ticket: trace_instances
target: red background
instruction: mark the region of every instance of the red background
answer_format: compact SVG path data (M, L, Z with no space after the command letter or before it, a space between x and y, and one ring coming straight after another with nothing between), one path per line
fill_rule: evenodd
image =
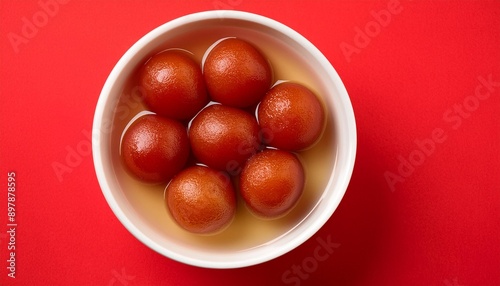
M187 1L73 1L57 5L57 11L46 17L38 1L0 0L0 285L299 285L369 285L500 285L500 1L388 1L258 1L242 0L198 1L194 4ZM104 199L96 179L87 134L92 128L94 109L101 89L110 71L124 52L136 41L153 28L182 15L217 8L235 9L257 13L276 19L301 33L318 47L331 62L343 80L352 100L358 126L358 152L352 180L344 198L334 215L314 237L293 251L273 261L252 267L232 270L204 269L181 264L155 253L135 239L116 219ZM7 277L7 174L16 171L16 279ZM312 261L319 238L340 244L324 261ZM398 9L381 27L373 22L378 12L387 9L390 2ZM58 163L68 166L67 155L79 151L66 171L58 177L52 166ZM283 275L295 265L305 267L310 273ZM33 23L33 15L40 27L28 32L24 18ZM398 171L402 160L419 166ZM358 31L367 27L370 35L363 43ZM391 185L386 176L389 172L400 178ZM356 51L347 56L341 48L349 45ZM421 152L416 142L426 142L427 154ZM488 99L474 99L476 88ZM493 85L481 84L480 77L491 80ZM14 35L25 38L23 42L12 42ZM433 132L442 132L434 139Z

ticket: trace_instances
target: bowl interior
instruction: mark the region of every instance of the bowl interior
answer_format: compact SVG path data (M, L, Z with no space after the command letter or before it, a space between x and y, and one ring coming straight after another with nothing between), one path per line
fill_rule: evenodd
M339 203L346 189L353 168L356 145L356 139L354 118L347 93L339 77L324 56L304 38L285 26L267 18L248 13L229 11L213 11L189 15L170 22L152 31L136 43L121 59L111 73L102 91L96 111L93 134L94 142L94 160L97 174L103 193L113 211L129 231L141 241L159 253L182 262L203 267L222 268L233 268L251 265L269 260L289 251L309 238L327 221ZM141 89L136 82L136 70L151 56L166 49L177 48L188 50L199 63L210 44L224 37L237 37L247 40L259 48L270 61L275 75L275 80L291 80L304 84L316 93L325 105L327 120L325 131L320 141L312 148L298 154L306 170L306 185L304 193L296 207L285 217L275 220L263 220L255 218L244 206L242 200L238 200L238 211L234 221L224 232L211 236L201 236L188 233L175 224L169 215L163 199L165 185L145 185L131 177L122 167L119 154L120 138L125 127L132 118L145 109L140 100Z

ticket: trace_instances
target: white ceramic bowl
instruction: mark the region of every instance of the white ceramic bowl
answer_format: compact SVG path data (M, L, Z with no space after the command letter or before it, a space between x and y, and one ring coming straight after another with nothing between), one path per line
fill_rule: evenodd
M150 32L138 41L123 55L110 74L102 90L96 108L93 125L93 156L97 177L103 193L110 207L121 223L140 241L162 255L187 264L210 268L235 268L253 265L273 259L287 253L307 240L323 226L338 206L348 186L354 165L356 150L356 130L354 114L348 94L339 76L324 55L305 38L290 28L276 21L256 14L234 11L209 11L184 16L164 24ZM129 100L125 105L122 100L135 71L152 55L167 48L177 47L185 41L200 40L206 46L215 39L228 36L241 37L254 43L269 57L275 72L295 78L276 78L300 81L304 78L322 100L327 112L326 139L316 145L304 161L306 170L306 191L313 193L300 198L305 203L297 205L295 213L289 215L291 219L275 222L262 221L262 227L254 227L253 234L241 226L228 235L222 243L217 242L217 237L206 237L182 233L172 223L158 221L166 220L167 212L150 214L147 210L149 206L134 196L138 193L150 194L143 190L133 190L117 159L118 145L117 141L124 124L141 109L140 105ZM252 219L243 215L240 224ZM293 67L294 61L301 63L301 68ZM244 240L243 236L248 238L248 242L237 244L239 240ZM279 229L277 233L266 235L272 229ZM251 236L260 237L253 244ZM271 223L282 223L282 229ZM121 121L116 118L119 111Z

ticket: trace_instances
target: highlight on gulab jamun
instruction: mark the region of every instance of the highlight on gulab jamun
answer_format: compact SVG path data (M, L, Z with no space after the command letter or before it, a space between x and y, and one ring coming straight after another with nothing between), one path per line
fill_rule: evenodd
M290 211L296 204L303 192L305 181L305 176L302 164L299 160L293 153L286 151L274 149L267 149L249 158L240 175L239 186L240 192L247 206L252 212L258 216L271 219L281 217Z
M259 127L255 117L251 114L239 109L219 104L213 104L203 109L192 121L188 130L188 133L192 151L194 155L200 162L216 169L228 172L232 175L236 175L240 172L241 168L247 159L258 151L261 147L259 136Z
M210 96L212 100L232 107L245 108L255 105L259 102L270 87L272 82L272 71L269 63L262 53L250 43L241 39L235 38L227 38L216 44L207 56L203 66L203 73Z
M317 96L310 90L306 87L298 83L290 82L284 82L276 85L268 91L258 106L258 118L259 124L266 136L262 139L269 145L283 150L296 151L304 150L314 145L318 140L322 134L325 124L325 113L322 105Z
M143 89L143 100L150 110L160 115L179 120L189 120L210 101L207 92L200 65L193 60L187 51L174 49L164 51L151 57L144 65L140 71L139 76L139 84Z
M222 172L208 167L196 165L188 168L177 174L169 183L165 191L165 199L170 213L179 226L190 232L198 234L214 234L226 228L232 221L236 212L236 198L233 186L228 175Z
M122 138L121 143L120 153L126 168L136 177L146 182L155 183L167 182L178 172L182 170L186 163L189 156L190 150L186 127L177 121L159 116L154 114L146 114L135 119L125 131Z

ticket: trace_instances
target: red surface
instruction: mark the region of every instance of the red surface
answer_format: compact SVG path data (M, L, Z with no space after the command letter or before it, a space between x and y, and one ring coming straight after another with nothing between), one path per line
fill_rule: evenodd
M500 285L500 1L494 1L361 1L341 1L337 2L220 0L198 1L194 4L182 1L74 1L50 7L48 16L38 1L0 0L0 285L300 285ZM237 270L211 270L184 265L161 256L137 241L116 219L103 198L94 173L89 136L95 106L101 89L111 69L126 50L148 31L178 16L216 8L236 9L263 14L290 26L312 41L328 58L341 76L351 97L357 119L359 146L353 178L342 203L327 224L311 239L290 253L262 265ZM7 185L9 171L16 171L16 279L8 277ZM53 166L64 168L58 178ZM369 35L364 37L359 31L366 28ZM34 17L39 28L30 26Z

